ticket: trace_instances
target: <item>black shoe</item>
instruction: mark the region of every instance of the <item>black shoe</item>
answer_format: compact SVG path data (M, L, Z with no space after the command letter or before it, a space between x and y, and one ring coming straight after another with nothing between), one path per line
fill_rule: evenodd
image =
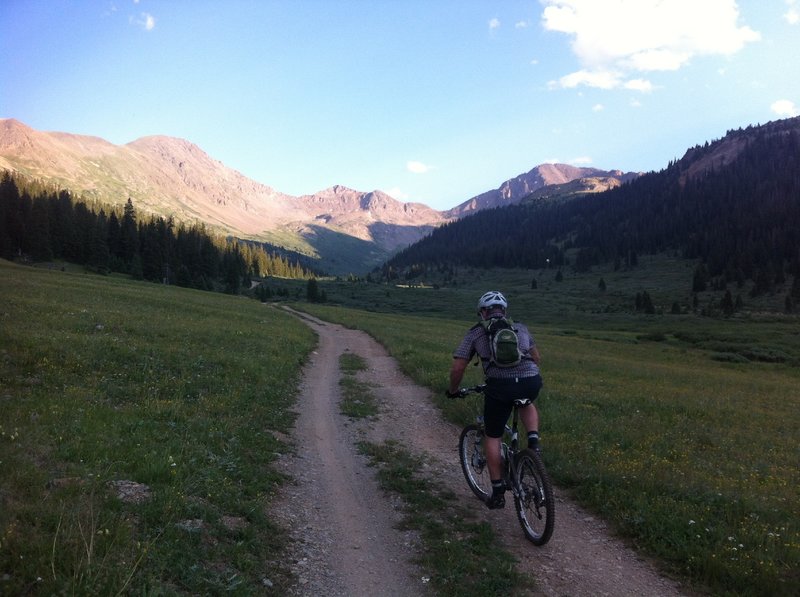
M486 504L489 509L502 509L505 505L505 501L504 492L493 492L493 494L486 500Z

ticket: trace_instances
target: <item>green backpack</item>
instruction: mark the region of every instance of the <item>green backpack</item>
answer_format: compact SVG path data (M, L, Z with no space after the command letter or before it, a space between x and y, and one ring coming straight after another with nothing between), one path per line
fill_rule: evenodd
M478 325L483 326L488 335L491 354L490 362L501 368L513 367L517 365L521 362L523 354L519 346L519 340L518 335L513 325L513 321L504 317L498 317L481 321Z

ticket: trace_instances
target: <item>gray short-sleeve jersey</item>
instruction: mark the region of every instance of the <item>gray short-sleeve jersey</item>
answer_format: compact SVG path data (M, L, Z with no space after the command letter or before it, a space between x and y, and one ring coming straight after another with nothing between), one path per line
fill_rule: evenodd
M523 354L523 359L519 364L513 367L499 367L490 363L491 351L487 331L481 326L475 326L469 330L458 347L453 353L453 357L471 360L476 354L480 357L486 377L505 379L535 376L539 374L539 368L532 359L531 352L535 346L535 341L527 327L523 324L515 322L514 327L517 331L520 349Z

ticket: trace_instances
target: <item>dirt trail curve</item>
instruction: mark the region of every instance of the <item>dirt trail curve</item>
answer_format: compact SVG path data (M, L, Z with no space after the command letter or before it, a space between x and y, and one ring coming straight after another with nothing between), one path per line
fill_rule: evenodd
M458 464L457 447L459 429L443 420L431 402L429 390L416 385L399 371L397 364L377 342L364 333L324 322L305 314L295 313L318 334L319 343L304 371L297 409L300 414L293 435L299 447L296 454L282 457L282 466L296 480L282 492L272 511L278 522L289 530L296 542L292 559L298 582L290 594L336 596L431 595L423 573L411 563L417 547L416 535L393 528L401 517L399 504L379 489L372 470L353 445L361 437L375 443L394 438L410 451L425 455L427 469L493 526L508 549L519 556L518 570L532 580L529 595L558 596L671 596L683 594L678 584L657 574L655 568L609 534L604 524L557 493L555 534L549 544L538 549L527 542L518 525L513 507L489 512L469 491ZM339 356L347 350L366 360L368 370L359 374L361 381L372 385L382 407L377 420L352 422L339 414Z

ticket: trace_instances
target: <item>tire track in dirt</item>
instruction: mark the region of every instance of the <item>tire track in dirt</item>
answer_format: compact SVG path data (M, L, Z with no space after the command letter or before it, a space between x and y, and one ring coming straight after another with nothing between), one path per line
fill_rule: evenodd
M502 511L488 511L468 488L461 472L456 450L460 429L444 421L431 400L430 391L413 383L381 345L366 334L292 311L316 332L320 344L305 369L297 409L300 414L294 435L298 454L283 459L296 483L287 488L274 509L300 545L294 567L300 581L293 594L354 595L429 595L422 572L412 565L418 543L416 535L393 528L402 516L396 499L381 492L366 459L358 454L353 444L361 438L377 443L392 439L424 459L423 472L446 486L481 519L490 523L506 548L517 555L517 570L532 581L522 594L552 597L571 596L682 596L680 584L659 574L654 565L613 537L604 523L576 505L557 489L556 524L553 538L546 546L536 548L524 538L512 506ZM348 350L364 358L368 367L358 378L371 386L380 406L380 416L372 420L352 422L339 414L339 355Z

